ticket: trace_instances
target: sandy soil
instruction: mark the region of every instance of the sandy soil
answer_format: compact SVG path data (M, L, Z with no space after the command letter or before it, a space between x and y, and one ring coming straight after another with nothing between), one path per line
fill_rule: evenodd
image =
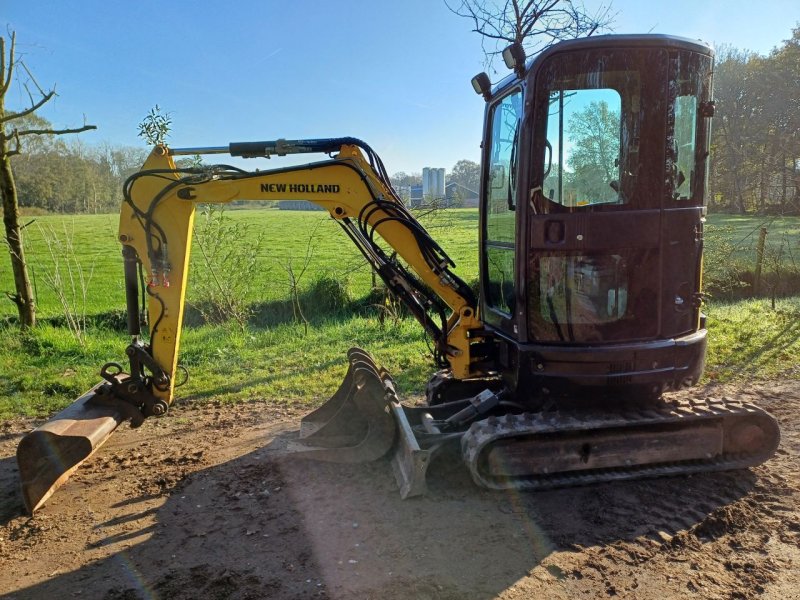
M101 598L112 600L163 598L272 598L447 599L598 598L800 598L800 382L790 381L696 391L692 394L743 395L770 410L781 421L783 441L776 457L754 470L601 485L528 494L485 491L474 487L464 467L441 461L430 468L428 497L401 501L387 460L365 465L334 465L297 460L285 451L301 415L288 409L260 403L227 408L176 406L167 418L149 421L138 431L123 427L33 519L22 515L14 456L15 446L32 421L0 424L0 594L4 598Z

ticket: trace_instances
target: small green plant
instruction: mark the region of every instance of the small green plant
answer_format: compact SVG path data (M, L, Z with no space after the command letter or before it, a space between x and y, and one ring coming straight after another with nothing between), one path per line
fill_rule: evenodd
M294 320L297 322L302 322L304 329L304 335L308 335L309 322L304 312L304 308L301 302L300 285L301 281L308 271L310 265L314 254L315 243L315 239L319 226L319 221L307 237L306 241L305 254L302 260L302 264L297 268L294 262L294 258L290 254L282 266L286 272L288 279L289 294L291 301Z
M89 295L89 287L94 271L94 262L87 268L82 263L81 255L74 245L74 221L68 229L67 222L63 222L63 232L58 232L51 226L38 226L41 238L47 250L47 261L36 264L36 270L59 302L64 320L70 332L77 342L82 346L86 344L87 310Z
M336 315L348 309L352 301L350 295L346 278L338 278L324 274L317 274L303 295L304 302L314 305L310 312L316 316Z
M214 205L208 205L203 208L194 226L194 244L200 257L191 274L189 301L207 323L221 323L233 320L243 329L252 312L253 293L257 282L263 280L263 273L259 272L257 259L263 243L263 235L250 235L250 223L231 220L225 213L224 208Z
M139 131L138 136L144 139L150 145L163 145L170 133L172 122L171 113L163 112L157 103L139 124L138 127Z
M380 293L380 300L372 305L378 310L378 320L382 329L385 328L388 320L395 329L403 317L407 315L407 311L404 306L396 296L385 285L375 289Z
M705 291L711 296L728 296L747 285L742 276L742 269L734 257L741 248L732 241L736 236L735 228L728 226L720 226L706 225L704 233L704 253L703 286Z

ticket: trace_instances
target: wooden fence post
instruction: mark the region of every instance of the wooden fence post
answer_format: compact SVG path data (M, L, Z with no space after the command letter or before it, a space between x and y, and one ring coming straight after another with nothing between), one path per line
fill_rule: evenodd
M754 278L754 295L759 297L761 289L761 283L762 271L765 249L765 242L767 234L767 228L763 226L760 229L756 252L756 262Z

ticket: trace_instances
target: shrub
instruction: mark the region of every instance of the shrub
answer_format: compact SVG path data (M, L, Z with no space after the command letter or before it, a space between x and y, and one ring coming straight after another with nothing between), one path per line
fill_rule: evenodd
M194 227L195 264L190 277L189 301L207 323L221 323L234 319L243 329L252 312L252 296L259 277L259 267L257 260L263 241L263 235L250 235L250 223L233 221L225 213L224 208L214 205L207 205L199 214Z

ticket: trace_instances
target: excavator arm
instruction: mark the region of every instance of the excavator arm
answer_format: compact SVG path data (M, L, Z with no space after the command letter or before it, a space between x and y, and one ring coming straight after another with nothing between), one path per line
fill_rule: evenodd
M488 342L477 312L477 303L469 286L452 271L453 262L401 202L392 188L380 158L365 143L353 138L238 143L224 147L177 149L156 146L140 171L126 180L118 237L122 245L128 324L131 342L126 349L128 366L112 361L100 369L104 381L21 441L17 453L25 502L30 513L39 508L76 468L101 446L121 422L128 420L136 428L148 417L164 415L172 402L179 370L178 361L195 209L198 204L225 204L237 200L307 200L324 208L336 220L392 292L402 301L431 337L437 361L456 381L486 377ZM416 444L395 394L391 378L371 361L368 354L355 348L349 354L350 370L334 399L302 421L301 436L324 446L345 446L338 451L321 448L306 454L327 460L370 460L388 452L398 429L407 442L398 468L410 482L427 457ZM227 154L249 158L314 152L328 153L329 159L302 165L254 172L227 165L178 168L172 157L183 154ZM421 484L408 483L405 494L418 493ZM376 238L376 233L391 250L389 254ZM148 324L147 336L142 332L143 321Z
M210 203L226 204L235 200L307 200L324 208L335 219L396 296L402 300L432 338L442 365L449 367L458 380L479 375L481 358L472 350L480 346L481 323L476 313L476 301L469 287L451 271L453 263L396 196L385 175L366 158L356 139L285 141L233 144L226 150L233 155L268 156L275 147L283 154L315 148L323 152L337 152L330 160L274 170L249 172L227 166L178 169L173 161L174 154L198 149L171 151L165 147L155 148L140 172L127 181L118 237L123 246L129 326L133 341L128 350L136 386L144 379L143 371L152 372L140 392L151 391L154 398L145 404L146 416L163 413L173 398L186 290L193 219L196 205ZM147 296L149 347L140 340L138 309L141 293ZM409 268L387 254L375 240L376 232ZM119 369L115 366L103 373L112 382ZM145 289L140 285L139 264L144 269ZM131 387L128 379L118 387Z

